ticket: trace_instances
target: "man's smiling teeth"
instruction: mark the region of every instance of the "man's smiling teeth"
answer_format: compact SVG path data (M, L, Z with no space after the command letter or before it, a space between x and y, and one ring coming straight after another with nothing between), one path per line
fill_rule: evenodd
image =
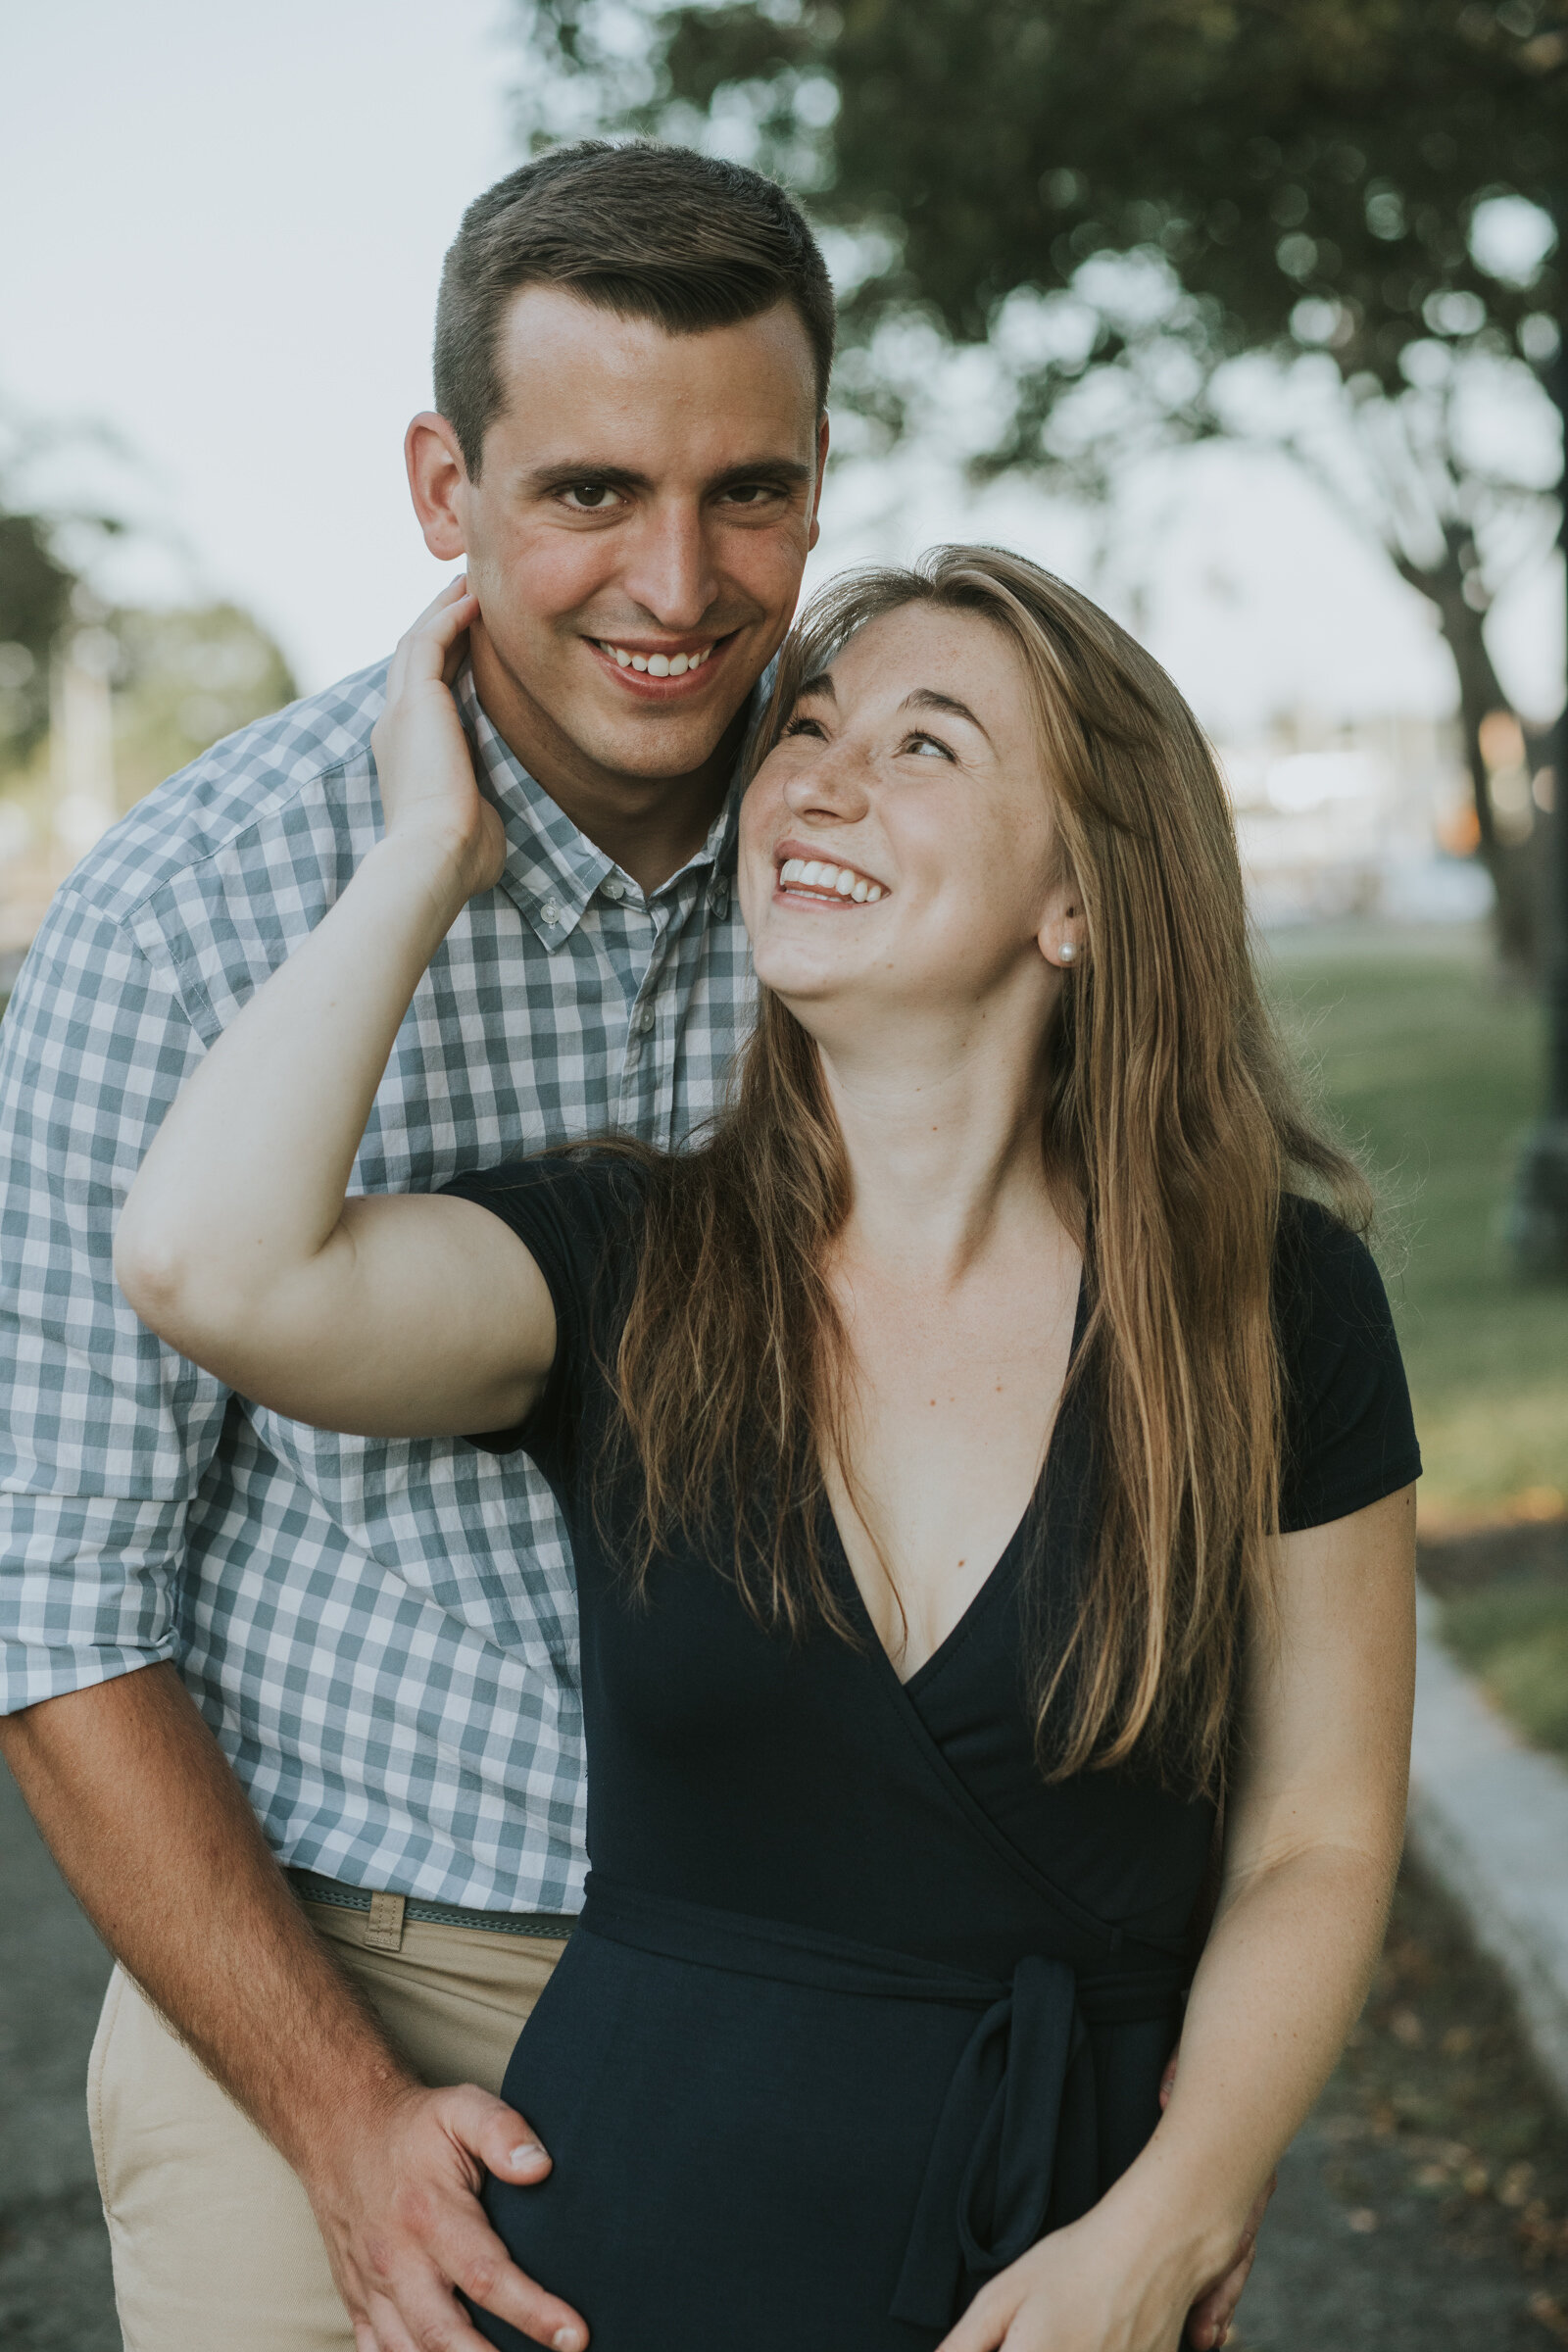
M705 662L713 649L711 645L690 654L680 653L673 655L632 653L621 647L606 641L596 641L604 652L612 658L621 668L629 667L656 677L678 677L698 668Z
M876 903L884 894L882 886L849 867L821 861L792 858L785 860L780 870L780 888L786 890L796 888L852 899L857 903Z

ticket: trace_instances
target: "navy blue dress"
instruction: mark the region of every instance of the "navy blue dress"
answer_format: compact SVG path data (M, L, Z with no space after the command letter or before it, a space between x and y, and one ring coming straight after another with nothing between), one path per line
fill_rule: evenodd
M796 1641L760 1630L713 1558L679 1551L656 1567L647 1602L630 1597L613 1544L632 1508L624 1494L596 1514L592 1490L611 1400L607 1380L640 1243L641 1178L624 1162L585 1151L468 1177L449 1188L502 1215L536 1256L556 1301L558 1353L543 1399L524 1425L475 1442L531 1453L556 1490L573 1542L580 1600L590 1870L582 1921L517 2043L503 2093L540 2132L555 2167L542 2186L486 2185L489 2216L521 2269L583 2312L597 2352L931 2352L977 2288L1049 2230L1082 2215L1132 2161L1156 2124L1159 2076L1177 2036L1214 1810L1133 1770L1043 1782L1021 1664L1025 1560L1043 1534L1045 1632L1069 1613L1092 1523L1091 1382L1068 1393L1033 1510L957 1626L916 1675L900 1685L824 1511L824 1550L858 1640L817 1629ZM1288 1202L1275 1290L1291 1396L1284 1524L1295 1528L1340 1517L1398 1489L1420 1470L1406 1393L1382 1286L1366 1250L1318 1208ZM509 2325L475 2315L491 2343L526 2352Z

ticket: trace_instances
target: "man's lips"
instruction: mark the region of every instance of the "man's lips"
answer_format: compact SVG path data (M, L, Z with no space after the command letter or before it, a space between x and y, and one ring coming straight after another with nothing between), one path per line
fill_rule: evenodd
M584 639L599 664L622 688L642 700L663 702L703 693L723 662L739 634L738 629L722 635L661 642L637 637Z

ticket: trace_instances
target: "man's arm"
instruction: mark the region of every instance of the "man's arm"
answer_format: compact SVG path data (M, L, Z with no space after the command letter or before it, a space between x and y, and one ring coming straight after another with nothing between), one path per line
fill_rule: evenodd
M220 1442L226 1393L143 1331L112 1280L113 1228L134 1174L181 1081L204 1051L175 979L191 949L161 956L149 925L146 949L78 883L57 898L0 1026L0 1743L66 1875L112 1948L222 2084L304 2173L365 2352L410 2352L411 2346L482 2348L447 2283L460 2273L484 2279L483 2302L544 2339L581 2322L505 2264L474 2196L491 2150L507 2178L537 2178L546 2165L504 2161L532 2135L478 2090L425 2091L413 2082L294 1905L242 1790L174 1672L176 1592L188 1507Z
M41 1703L0 1721L0 1746L64 1874L105 1941L208 2070L300 2173L320 2226L338 2283L363 2343L397 2352L412 2344L484 2350L452 2299L455 2285L536 2340L571 2352L588 2340L578 2316L516 2273L475 2200L483 2167L520 2184L544 2178L550 2161L515 2114L475 2085L429 2091L416 2082L311 1929L265 1842L248 1801L172 1667L157 1665Z

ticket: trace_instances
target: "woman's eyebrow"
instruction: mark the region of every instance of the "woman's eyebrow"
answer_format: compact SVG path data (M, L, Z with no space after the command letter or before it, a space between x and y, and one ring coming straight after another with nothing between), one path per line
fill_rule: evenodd
M797 691L797 700L813 697L836 701L836 687L830 670L822 670L803 680Z
M900 708L933 710L958 716L975 728L989 744L991 740L987 731L971 710L960 701L933 689L915 689Z

